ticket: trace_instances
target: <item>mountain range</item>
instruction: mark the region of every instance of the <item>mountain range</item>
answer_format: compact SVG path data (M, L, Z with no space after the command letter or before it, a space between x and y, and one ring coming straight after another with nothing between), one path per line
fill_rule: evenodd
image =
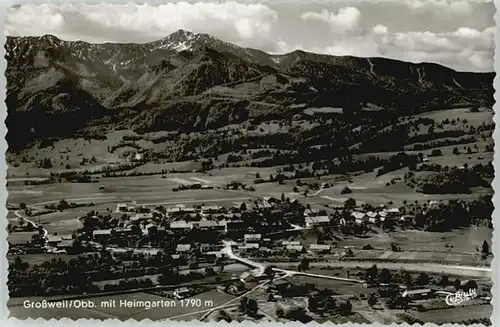
M240 47L207 35L180 30L162 39L144 44L107 43L95 44L78 41L64 41L50 35L38 37L8 37L5 45L7 65L7 140L10 150L16 151L25 147L35 140L51 137L71 137L76 133L96 126L103 130L128 126L139 132L150 132L162 130L197 131L220 127L249 120L283 119L292 116L307 107L341 107L346 112L358 112L368 107L403 115L456 106L493 106L493 73L458 72L434 63L410 63L389 59L323 55L296 50L286 54L274 55L258 50Z

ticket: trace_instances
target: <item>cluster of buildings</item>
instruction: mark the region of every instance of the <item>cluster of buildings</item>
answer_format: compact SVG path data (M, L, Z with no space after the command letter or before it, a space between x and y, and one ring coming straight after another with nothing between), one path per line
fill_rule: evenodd
M414 218L407 215L402 215L399 208L389 208L379 207L379 210L370 211L356 210L351 213L351 216L357 224L371 223L372 224L382 223L387 220L398 221L404 221L409 219L411 220Z
M260 234L245 234L244 237L243 242L237 246L238 251L243 254L257 254L255 253L270 255L295 254L309 253L312 254L332 254L333 247L329 244L316 244L316 243L305 245L300 242L302 241L294 240L273 240L270 238L264 237Z
M68 249L73 247L73 241L74 243L73 236L70 234L66 235L47 235L46 240L46 244L49 249L48 252L51 253L59 253L66 252Z
M338 225L342 226L352 222L358 225L369 224L378 224L388 222L413 222L414 216L402 214L399 208L386 208L383 204L374 210L365 210L363 207L359 207L352 209L347 217L338 215L329 216L322 212L314 209L306 210L305 215L305 223L308 228L332 225ZM337 207L338 210L344 211L345 207Z

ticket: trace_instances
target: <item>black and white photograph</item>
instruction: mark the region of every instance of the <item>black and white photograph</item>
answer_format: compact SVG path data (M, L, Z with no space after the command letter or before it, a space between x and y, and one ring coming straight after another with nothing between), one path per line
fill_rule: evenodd
M316 0L186 1L140 4L26 3L10 6L5 14L6 116L8 309L12 318L127 320L280 323L427 324L492 325L493 196L495 3L477 0Z

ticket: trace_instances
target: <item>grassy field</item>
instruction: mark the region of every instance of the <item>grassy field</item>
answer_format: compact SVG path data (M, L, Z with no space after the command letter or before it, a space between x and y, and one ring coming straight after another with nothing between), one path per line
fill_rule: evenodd
M35 235L39 233L36 231L34 232L21 232L9 233L7 237L7 241L14 245L19 244L23 244L28 242L31 241L33 235Z
M493 305L479 305L477 306L466 306L452 307L448 309L435 310L423 312L416 312L411 314L424 322L428 322L436 324L460 322L466 320L473 319L490 318L492 314L493 310Z
M339 241L339 246L351 246L362 247L368 244L375 248L385 249L389 250L392 242L395 242L402 250L429 251L438 251L443 252L447 251L446 244L453 244L452 252L476 253L476 246L481 246L484 240L491 241L493 230L483 227L469 227L471 228L456 229L449 232L430 232L415 230L399 230L396 232L380 232L368 238L349 238Z
M440 110L428 112L416 115L415 117L426 118L430 118L434 120L438 123L446 119L451 120L457 117L459 117L461 121L466 120L468 125L474 126L478 126L483 123L489 123L493 122L493 118L494 112L491 110L486 110L478 112L472 112L466 108L458 108L456 109ZM455 125L458 127L463 123L459 122ZM453 126L450 124L446 125L447 126Z
M370 292L370 290L362 287L362 285L357 283L352 283L334 280L326 279L304 276L294 276L286 279L288 281L293 284L299 285L309 283L320 289L326 288L334 290L337 294L346 295L358 295L362 293ZM310 269L309 273L317 274L330 275L334 276L339 271L332 271L317 269ZM339 277L346 277L345 273L341 273ZM355 278L352 275L351 278Z
M49 261L53 259L61 259L65 261L69 261L71 259L79 257L77 256L79 255L58 254L54 254L46 253L42 255L38 254L27 254L19 255L23 261L28 263L31 265L37 264L41 264L47 261ZM13 262L17 256L18 255L8 255L7 258L9 262Z

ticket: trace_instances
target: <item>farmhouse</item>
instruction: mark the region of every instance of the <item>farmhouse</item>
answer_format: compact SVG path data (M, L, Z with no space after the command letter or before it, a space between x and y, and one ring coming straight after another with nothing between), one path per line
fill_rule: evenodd
M239 250L243 252L246 252L258 250L260 245L257 243L246 243L246 244L239 246L238 249Z
M47 243L49 246L56 247L62 240L61 236L53 235L49 235L47 239Z
M263 202L258 206L261 208L268 209L273 207L273 205L271 203L267 202Z
M320 215L325 213L324 210L320 210L315 208L309 208L311 209L307 209L304 213L305 216L309 217L313 217L320 216Z
M152 212L153 218L158 219L160 219L164 217L163 213L157 210L155 210Z
M170 222L170 229L175 230L188 230L193 228L193 224L184 220L180 220L178 221L174 221Z
M131 233L132 231L131 227L119 227L112 230L113 234L120 235L125 235Z
M260 234L246 234L245 233L244 238L245 243L254 242L259 242L261 239L262 235Z
M331 245L323 244L311 244L309 248L310 251L317 253L330 253L331 251Z
M351 213L351 216L356 220L354 221L358 224L361 224L369 221L369 217L363 212L355 211Z
M176 252L179 253L185 253L190 251L191 249L191 244L178 244L176 248Z
M157 225L153 224L154 223L150 223L148 224L144 227L145 231L151 233L149 232L153 232L157 231L158 228Z
M478 286L477 282L473 280L463 280L465 281L461 281L460 285L460 289L464 291L475 290L477 290Z
M297 310L305 310L307 307L307 303L305 299L294 298L292 299L287 299L279 300L276 305L277 311L281 312L282 316L286 316L290 313Z
M380 221L384 222L385 220L388 216L388 214L386 210L381 210L383 211L378 212L379 218L380 216Z
M270 203L277 203L280 201L276 198L271 196L265 196L267 197L263 197L263 201Z
M414 290L410 290L403 292L402 296L404 297L408 297L412 299L421 299L429 297L432 293L432 290L428 289L418 289Z
M142 161L144 159L144 155L140 153L136 153L133 158L132 160L135 161Z
M94 230L93 233L93 239L97 242L101 242L107 240L108 240L111 235L111 229L107 229L103 230Z
M377 222L379 219L378 213L372 211L368 211L366 214L367 217L369 222L373 224Z
M287 251L295 253L302 253L304 249L304 246L302 245L287 245L286 248Z
M391 208L386 210L387 212L387 218L395 218L400 216L400 210L397 208Z
M57 244L57 248L62 250L66 250L73 247L73 240L63 240Z
M120 212L128 212L128 205L126 204L117 204L117 211Z
M137 213L137 214L131 217L130 220L133 221L144 221L153 219L153 215L150 213Z
M309 216L305 218L305 222L307 227L322 226L330 224L330 217L328 216L319 216L309 217Z
M166 209L166 213L167 217L174 217L182 215L187 214L186 208L178 207L172 207ZM193 211L194 213L194 208Z
M201 208L201 212L204 214L213 214L221 212L222 208L221 206L202 206Z
M282 244L283 246L292 245L299 245L301 244L300 241L294 241L284 240L283 242L282 240Z
M222 224L218 224L220 223L216 221L202 220L201 221L192 223L193 227L196 227L202 230L224 230L225 228L226 227Z

